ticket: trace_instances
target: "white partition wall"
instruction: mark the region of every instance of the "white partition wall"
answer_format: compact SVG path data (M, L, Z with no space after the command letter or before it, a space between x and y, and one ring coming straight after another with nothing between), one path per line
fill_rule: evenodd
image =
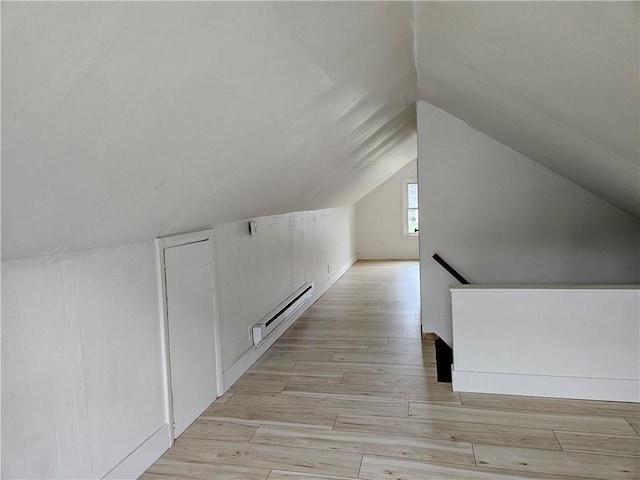
M451 287L454 355L453 389L457 391L640 402L640 288L636 286L589 287L501 286L484 286Z
M157 265L153 242L62 253L45 256L2 261L2 478L133 478L131 465L140 473L169 446L164 409L157 285Z
M442 110L421 101L417 104L418 124L418 155L420 220L421 290L423 332L434 332L449 344L452 340L449 286L456 281L430 258L436 252L472 283L501 284L633 284L640 282L638 238L640 234L640 224L638 220L589 192Z

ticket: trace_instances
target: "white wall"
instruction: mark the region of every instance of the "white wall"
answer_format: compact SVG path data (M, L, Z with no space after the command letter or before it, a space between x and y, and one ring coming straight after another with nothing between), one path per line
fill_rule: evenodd
M2 478L109 478L131 478L131 472L141 472L170 445L165 416L160 304L156 250L153 242L2 261ZM248 236L246 221L218 225L214 230L222 343L225 369L248 352L255 352L247 329L305 281L316 282L316 298L353 262L355 254L354 207L346 207L258 218L258 236Z
M359 259L419 259L419 241L417 236L404 236L402 218L405 214L403 210L403 193L404 181L410 179L417 180L417 160L413 160L385 182L358 201L355 206L356 228L356 246Z
M254 349L248 329L305 282L315 282L316 294L328 286L332 275L355 257L354 215L352 206L331 209L291 213L283 215L257 218L258 235L248 235L247 220L215 226L215 241L221 327L223 367L226 371L245 354Z
M633 402L640 402L640 290L636 287L542 287L514 286L510 288L466 285L451 288L453 315L454 356L453 389L459 391Z
M133 245L6 261L2 265L2 478L101 478L165 423L163 400L157 283L157 264L153 242Z
M439 109L421 101L418 105L418 156L421 228L420 242L421 260L421 290L423 330L435 332L448 342L452 342L449 285L458 283L430 258L437 252L472 283L542 283L603 284L638 283L640 279L638 245L640 226L637 220L608 203Z

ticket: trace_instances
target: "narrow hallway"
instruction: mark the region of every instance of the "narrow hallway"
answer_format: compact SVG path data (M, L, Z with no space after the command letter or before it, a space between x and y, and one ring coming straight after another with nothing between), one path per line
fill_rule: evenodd
M248 372L204 412L142 477L146 480L168 478L274 480L315 480L331 478L364 479L569 479L574 478L637 479L640 446L638 405L607 402L595 402L453 393L450 384L437 383L433 343L420 341L419 262L358 262L286 332Z

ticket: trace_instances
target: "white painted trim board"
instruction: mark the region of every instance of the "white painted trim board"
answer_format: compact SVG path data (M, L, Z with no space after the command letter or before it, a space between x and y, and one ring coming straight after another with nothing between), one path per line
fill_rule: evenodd
M136 479L144 473L171 445L171 430L168 424L164 424L159 428L146 440L141 444L123 460L111 470L102 478L106 480L132 480Z
M396 253L387 253L383 254L373 253L358 253L359 260L419 260L419 253L415 252L398 252ZM412 237L405 237L408 238L414 238Z
M512 374L481 372L459 371L453 369L453 390L457 392L502 394L575 399L597 400L640 403L640 380L599 378L569 377L556 376Z

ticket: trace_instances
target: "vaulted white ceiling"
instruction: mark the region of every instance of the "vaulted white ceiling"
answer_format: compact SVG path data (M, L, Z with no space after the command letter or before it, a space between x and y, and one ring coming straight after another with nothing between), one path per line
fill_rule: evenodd
M637 217L640 217L639 104L639 73L638 2L416 2L416 62L420 95L423 100L435 105Z
M371 3L47 2L2 2L2 253L4 258L149 239L157 236L249 217L348 204L368 193L416 156L414 103L419 97L438 106L626 210L638 214L638 3L415 3Z
M416 157L414 104L417 97L410 4L394 4L147 2L2 3L2 246L4 258L51 251L149 239L161 235L248 217L347 204L356 201Z

